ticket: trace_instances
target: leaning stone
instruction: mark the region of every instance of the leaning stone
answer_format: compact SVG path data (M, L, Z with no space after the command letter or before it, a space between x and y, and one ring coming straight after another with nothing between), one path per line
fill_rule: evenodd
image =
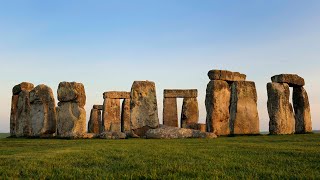
M146 134L146 138L151 139L173 139L192 138L210 138L210 139L218 137L213 133L210 133L202 132L198 130L189 129L181 128L166 126L162 126L156 129L149 129Z
M31 110L30 104L29 91L25 90L22 90L19 94L17 109L16 124L16 135L17 137L21 137L25 136L25 137L30 135L30 108Z
M138 135L143 137L145 133L148 129L153 128L157 128L159 125L157 102L156 94L155 83L150 81L135 81L132 86L131 93L131 127L134 132Z
M58 93L58 100L61 102L77 102L79 107L83 108L86 103L86 96L84 87L82 83L70 82L61 82L60 84L59 82Z
M124 132L131 131L130 113L130 99L124 99L122 103L121 120L121 132Z
M103 110L103 105L93 105L93 109L102 110Z
M103 124L103 131L108 131L121 132L121 126L120 107L120 99L111 99L108 98L104 99L104 106L102 118Z
M103 95L104 99L108 98L111 99L130 99L130 92L118 91L107 91L109 92L104 92Z
M167 126L178 127L178 118L177 103L177 99L175 98L164 98L163 103L163 124Z
M271 78L272 82L279 83L286 83L291 87L300 87L305 85L305 83L304 79L296 74L279 74L281 75L276 75Z
M42 84L37 86L31 91L30 92L30 105L31 109L30 113L31 119L30 118L31 124L31 136L38 137L53 134L56 132L56 126L57 118L56 113L54 96L51 88L47 86Z
M267 85L268 97L268 102L267 102L269 117L270 119L269 124L269 128L270 134L293 134L295 131L295 122L292 105L289 101L290 92L289 87L289 85L285 83L268 83Z
M101 115L101 111L97 109L92 109L90 115L90 119L88 123L88 133L92 133L99 134L102 132L102 126Z
M104 132L99 135L99 138L104 139L126 139L126 134L122 132L113 132L107 131L109 132Z
M230 117L229 107L230 105L231 92L228 83L225 81L217 80L213 80L208 83L206 93L206 100L205 100L207 115L206 122L207 128L207 132L212 132L219 136L220 135L229 135L230 133L229 121Z
M164 92L164 98L194 98L198 97L198 94L197 89L165 89Z
M57 109L56 107L58 120L57 127L57 135L60 137L75 138L80 137L84 135L86 131L86 112L84 108L78 106L78 103L72 102L59 102Z
M20 92L24 90L27 91L31 91L34 87L35 86L31 83L25 82L23 82L13 87L12 91L13 95L19 95Z
M210 80L215 80L232 81L230 82L237 81L245 81L246 79L246 75L238 72L233 72L225 70L211 70L208 72L208 76Z
M16 134L16 128L17 114L18 102L19 96L17 95L13 95L12 98L11 105L10 122L10 136L14 137Z
M231 95L230 118L230 122L231 134L239 135L252 134L260 134L259 125L259 119L257 105L257 94L256 90L255 83L250 81L240 81L238 82L234 82L231 87Z
M197 98L184 98L183 101L182 109L181 114L181 127L183 128L187 128L188 125L198 123L199 118L199 114L198 103Z
M309 100L308 95L306 91L303 87L294 87L293 90L293 104L295 115L295 132L298 133L302 134L304 133L308 133L312 132L312 127L311 116Z

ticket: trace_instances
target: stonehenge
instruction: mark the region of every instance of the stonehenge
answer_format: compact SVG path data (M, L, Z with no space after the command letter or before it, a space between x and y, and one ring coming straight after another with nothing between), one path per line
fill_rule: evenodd
M98 134L102 133L103 129L102 122L102 112L103 106L101 105L93 105L93 108L91 109L90 118L88 122L88 133L91 133Z
M257 95L256 90L255 83L250 81L246 81L246 75L238 72L234 72L223 70L211 70L207 73L210 80L207 86L205 103L206 107L207 115L206 121L207 131L215 133L219 136L224 135L236 135L255 134L259 134L259 119L257 107Z
M311 119L310 106L308 96L306 91L304 88L305 82L303 78L295 74L279 74L281 75L276 75L271 78L272 82L267 84L268 100L267 104L270 121L269 122L269 130L270 134L285 134L304 133L308 133L312 131L312 124ZM293 92L292 99L293 107L290 101L290 90L289 86L293 88Z

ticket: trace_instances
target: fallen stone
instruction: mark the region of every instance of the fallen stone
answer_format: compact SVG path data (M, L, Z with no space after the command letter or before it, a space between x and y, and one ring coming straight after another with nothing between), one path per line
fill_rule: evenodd
M291 87L300 87L305 85L305 83L304 79L296 74L279 74L281 75L276 75L271 78L272 82L279 83L286 83Z
M108 98L111 99L130 99L130 92L118 91L107 91L109 92L104 92L103 95L104 99Z
M99 138L104 139L126 139L126 134L122 132L112 132L108 131L110 132L104 132L99 135Z
M108 131L121 132L121 125L120 106L120 99L111 99L108 98L104 99L104 106L102 118L103 124L103 131Z
M73 102L77 103L79 107L83 108L86 103L86 98L85 89L82 83L70 82L61 82L60 84L59 82L58 93L58 100L61 102Z
M130 99L124 99L122 103L121 120L121 132L124 132L131 131L131 127L130 114Z
M229 135L230 133L229 121L230 117L229 107L230 105L231 91L229 86L227 82L225 81L217 80L213 80L208 83L206 93L206 100L205 100L207 115L206 122L207 128L207 132L212 132L219 136L222 135Z
M19 94L17 107L16 126L16 137L25 137L30 136L31 131L30 124L30 108L31 110L30 104L29 91L26 90L22 90Z
M24 90L27 91L31 91L34 87L35 86L31 83L25 82L23 82L13 87L12 91L13 95L19 95L20 92Z
M93 109L102 110L103 110L103 105L93 105Z
M259 123L259 119L257 105L257 94L256 90L255 83L250 81L240 81L238 82L234 82L231 87L231 95L230 118L230 122L231 134L238 135L245 135L260 134Z
M88 133L100 134L102 131L103 130L101 117L101 111L97 109L92 109L90 115L90 119L88 123Z
M54 96L51 88L47 86L42 84L37 86L31 91L30 92L30 106L31 110L30 111L30 122L31 134L29 135L36 137L44 136L54 134L56 131L56 126L57 118L56 113Z
M312 132L312 125L310 107L308 95L306 91L303 87L294 87L293 90L293 104L295 115L295 133L303 134L304 133L308 133Z
M173 139L192 138L207 138L212 139L217 137L214 133L210 133L202 132L198 130L189 129L173 127L166 126L162 126L156 129L149 129L146 134L146 138L151 139Z
M196 98L198 95L197 89L165 89L164 92L164 98Z
M183 101L182 109L181 114L181 127L183 128L187 128L188 125L198 123L199 119L199 114L198 103L197 98L184 98Z
M246 75L238 72L233 72L225 70L211 70L208 72L208 76L210 80L215 80L232 81L230 82L237 81L245 81L246 79Z
M268 102L267 102L269 117L270 119L269 124L269 128L270 134L293 134L295 131L295 120L291 103L289 102L289 98L290 94L289 85L285 83L268 83L267 85L268 97Z
M163 103L163 124L167 126L178 127L178 118L177 103L177 99L175 98L164 98Z
M159 125L158 111L157 104L156 94L155 83L150 81L135 81L132 86L131 91L131 127L134 132L139 136L144 136L145 133L148 129L153 128L157 128Z

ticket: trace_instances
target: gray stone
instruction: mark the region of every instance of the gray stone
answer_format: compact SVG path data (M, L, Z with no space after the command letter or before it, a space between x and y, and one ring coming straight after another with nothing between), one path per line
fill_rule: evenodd
M181 114L181 127L183 128L187 128L188 124L189 125L198 123L199 119L199 114L198 103L197 98L184 98L183 101L182 109Z
M177 99L175 98L164 98L163 103L163 124L167 126L178 127L178 118L177 103Z
M302 134L304 133L308 133L312 132L312 125L310 107L308 95L306 91L303 87L294 87L293 90L293 103L295 115L295 132L298 133Z
M162 126L156 129L149 129L146 134L146 138L151 139L172 139L191 138L208 138L210 139L218 137L213 133L210 133L202 132L198 130L189 129L181 128L166 126Z
M13 95L12 98L11 105L10 122L10 134L11 136L15 136L16 134L16 126L17 116L18 102L19 96L17 95Z
M73 102L77 103L79 107L83 108L86 103L86 96L84 87L82 83L72 82L61 82L60 84L59 82L58 93L58 100L61 102Z
M30 92L30 108L31 106L30 114L31 136L39 137L44 136L53 135L56 131L56 126L57 118L56 113L54 96L51 88L45 85L42 84L37 86L31 91Z
M259 119L257 105L257 94L256 90L255 83L250 81L240 81L238 82L234 82L231 87L231 96L230 117L230 122L231 134L239 135L252 134L260 134L259 125Z
M121 120L121 132L126 132L131 131L131 127L130 114L130 99L124 99L122 103Z
M269 124L269 128L270 134L293 134L295 131L295 122L292 105L289 101L290 92L289 87L289 85L285 83L268 83L267 85L268 97L268 102L267 102L269 117L270 119Z
M122 132L115 132L107 131L109 132L104 132L99 135L99 138L104 139L126 139L126 134Z
M139 136L144 136L144 135L148 129L153 128L157 128L159 125L158 111L157 104L156 94L155 83L150 81L135 81L132 86L131 91L131 107L130 105L131 113L131 127L135 134Z
M27 91L31 91L34 87L35 86L31 83L25 82L23 82L13 87L12 91L13 95L19 95L20 92L24 90Z
M286 83L291 87L300 87L305 85L305 83L304 79L296 74L279 74L281 75L276 75L271 78L272 82L281 83Z
M164 98L196 98L198 96L198 92L197 89L165 89L164 92Z
M30 106L29 91L25 90L22 90L19 94L17 107L16 126L16 136L19 137L24 137L30 136Z
M107 91L109 92L104 92L103 95L104 99L108 98L111 99L130 99L130 92L118 91Z
M100 134L102 131L103 130L101 116L101 110L96 109L92 109L90 115L90 119L88 123L88 133Z
M105 98L104 101L104 106L102 119L104 128L104 131L110 131L117 132L121 132L121 125L120 106L120 99L113 99Z
M229 86L227 82L225 81L217 80L213 80L208 83L206 93L206 100L205 100L207 115L206 122L207 128L207 132L212 132L219 136L222 135L229 135L230 133L229 121L230 117L229 107L230 105L231 91Z
M225 70L211 70L208 72L208 76L210 80L220 80L233 82L234 81L245 81L246 79L246 75L238 72L233 72Z

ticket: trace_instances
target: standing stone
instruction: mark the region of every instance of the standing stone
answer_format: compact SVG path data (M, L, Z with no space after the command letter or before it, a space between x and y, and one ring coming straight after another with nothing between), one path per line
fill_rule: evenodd
M295 115L295 132L298 133L308 133L312 132L312 126L311 117L310 106L307 92L306 91L303 87L294 87L293 90L293 103Z
M182 109L181 114L181 127L183 128L187 128L189 124L190 125L193 124L197 124L199 119L199 114L198 103L197 98L184 98L183 101Z
M88 133L92 133L99 134L102 132L102 128L101 115L101 110L97 109L92 109L90 115L90 119L88 123Z
M106 98L105 100L104 98L103 121L104 131L121 132L120 105L120 99L112 99Z
M17 95L13 95L12 97L11 106L10 121L10 134L11 136L15 136L16 134L16 126L17 114L18 102L19 96Z
M230 122L231 134L239 135L250 134L260 134L259 125L259 119L257 107L257 94L256 90L255 83L250 81L240 81L238 82L234 82L231 87L231 91L232 97L231 96L230 118Z
M56 131L56 123L57 119L55 106L55 102L52 90L51 88L45 85L39 85L33 89L30 93L30 101L31 109L30 113L31 117L31 136L46 136L54 134Z
M178 120L177 103L177 99L175 98L164 98L163 105L163 125L175 127L178 127Z
M290 92L289 87L289 85L285 83L268 83L267 85L268 97L268 102L267 102L269 117L270 118L269 127L270 134L293 134L295 130L295 122L292 105L289 101Z
M58 121L57 124L57 132L58 136L63 137L72 138L81 137L85 134L86 130L86 112L84 106L86 102L86 98L85 91L83 84L74 82L60 82L58 89L58 98L60 102L58 103L57 112Z
M16 136L18 137L29 136L30 134L30 108L29 91L25 90L22 90L19 94L17 109L16 129Z
M21 91L25 90L27 91L31 91L34 87L35 86L31 83L25 82L23 82L13 87L12 91L13 95L19 95Z
M231 92L228 84L226 81L218 80L213 80L208 83L206 93L206 100L205 100L207 115L206 122L207 128L207 132L212 132L218 135L229 135L230 133L229 123L230 115L229 109L230 103Z
M135 81L132 86L131 91L131 102L130 106L131 112L131 127L135 134L139 135L140 136L145 136L146 131L151 128L157 128L159 125L157 102L155 84L154 82L146 81Z
M124 99L122 103L121 121L121 132L127 132L131 131L130 114L130 99Z

